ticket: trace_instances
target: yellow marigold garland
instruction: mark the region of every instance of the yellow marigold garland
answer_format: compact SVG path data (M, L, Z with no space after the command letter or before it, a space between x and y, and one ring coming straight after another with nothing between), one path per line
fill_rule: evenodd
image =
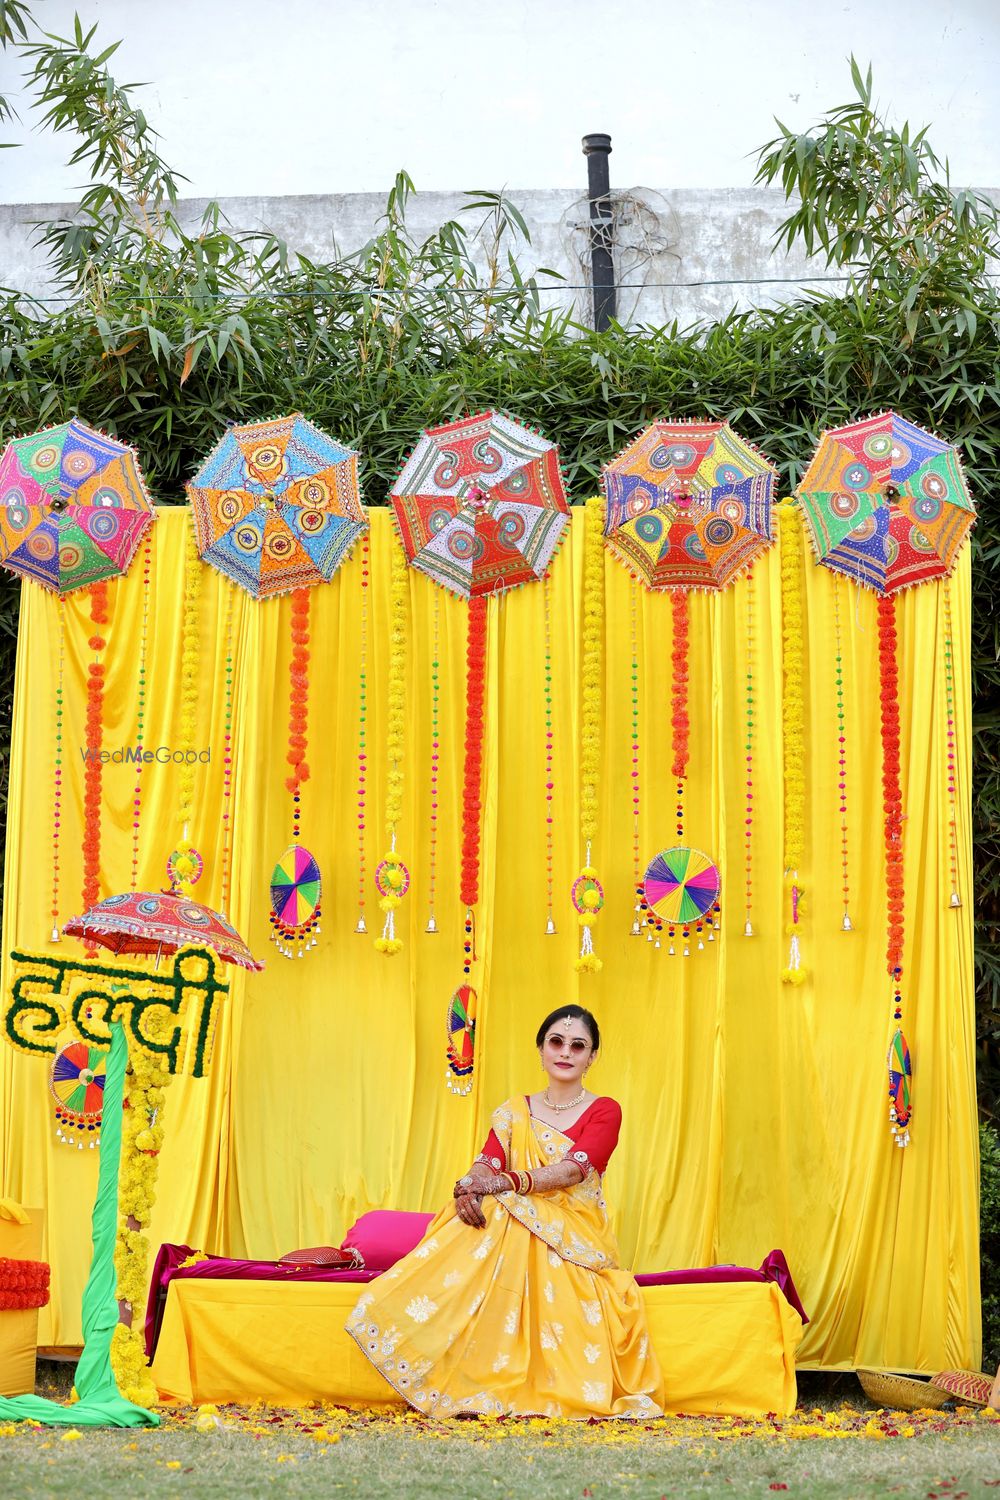
M779 520L782 605L782 663L783 667L782 732L784 791L784 881L790 903L785 932L791 938L788 965L782 972L783 982L796 985L804 983L808 972L802 967L798 931L803 909L803 887L799 879L799 868L804 857L805 835L805 729L804 678L805 665L802 585L803 541L801 520L796 507L786 502L777 507Z
M379 892L379 906L385 916L382 933L375 943L376 949L388 955L396 954L403 946L395 931L395 912L408 888L409 872L396 852L397 826L402 816L405 713L405 687L408 581L405 556L398 540L394 536L391 554L391 604L387 723L387 749L389 765L385 807L385 820L390 847L376 871L376 886Z
M584 865L573 887L573 901L581 931L581 950L575 966L580 972L596 972L603 966L593 949L592 931L603 903L603 892L591 861L592 844L598 831L601 748L600 743L605 612L604 579L603 499L596 497L586 501L585 515L584 616L582 678L580 826L585 848Z
M200 650L199 615L203 571L192 517L187 531L184 582L184 601L179 750L193 753L197 718ZM180 826L180 838L173 866L178 893L190 896L194 882L191 878L198 866L191 856L192 846L189 837L193 816L195 766L193 754L184 753L180 766L178 819Z
M126 1399L147 1407L157 1402L157 1392L150 1378L145 1350L143 1309L147 1286L149 1244L146 1235L155 1198L157 1159L163 1140L162 1114L169 1074L149 1053L133 1048L126 1080L118 1198L119 1223L115 1255L120 1320L112 1335L111 1363L118 1389Z

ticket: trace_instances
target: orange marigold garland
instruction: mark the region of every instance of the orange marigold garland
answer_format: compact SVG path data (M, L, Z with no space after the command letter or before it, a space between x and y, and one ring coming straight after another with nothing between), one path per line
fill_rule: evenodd
M108 623L107 585L105 580L89 586L90 618L94 628L88 643L95 656L88 668L86 730L86 755L84 805L82 910L89 911L100 900L100 866L101 844L103 714L105 665L102 658L107 642L100 629ZM92 941L84 940L86 956L95 957L97 950Z
M0 1257L0 1310L21 1310L41 1308L50 1301L50 1267L46 1262Z
M878 599L878 620L882 756L883 824L886 869L887 923L886 967L892 984L894 1032L888 1057L890 1082L890 1128L898 1146L905 1147L909 1142L908 1124L912 1113L910 1053L901 1030L902 1010L901 988L903 968L904 918L903 814L900 778L900 724L898 694L897 640L894 597L881 595Z
M375 943L376 950L391 956L399 952L403 941L396 936L395 913L409 886L409 870L396 851L398 824L402 815L403 763L405 728L405 686L408 582L406 561L400 542L394 537L391 544L391 617L387 725L387 746L389 765L384 818L391 847L375 870L375 883L379 896L379 906L385 917L382 933Z
M284 784L292 799L292 841L272 871L270 892L272 940L284 957L293 957L293 944L300 959L309 948L316 946L321 916L321 878L318 864L311 852L300 843L301 789L311 774L307 760L311 589L302 587L292 592L290 633L292 644L289 668L289 710L286 760L291 770Z
M463 971L467 983L475 953L474 910L479 898L480 848L482 804L482 779L487 631L487 598L480 595L469 599L466 665L466 716L463 781L460 898L465 910L463 949Z

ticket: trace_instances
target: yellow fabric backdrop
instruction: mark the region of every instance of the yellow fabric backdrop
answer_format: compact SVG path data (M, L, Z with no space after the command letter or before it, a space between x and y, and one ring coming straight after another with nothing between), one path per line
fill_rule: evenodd
M594 934L604 971L580 979L572 968L579 937L567 893L579 866L577 741L584 515L577 511L551 583L554 671L556 937L545 937L543 588L532 586L491 607L480 943L480 1043L473 1095L458 1099L445 1088L444 1025L447 1000L461 976L458 878L466 607L411 571L405 807L399 847L414 876L401 918L404 952L388 960L373 950L378 914L369 884L369 938L357 936L356 753L360 625L358 561L313 594L310 748L302 833L324 871L324 921L319 946L303 961L282 959L268 941L268 879L290 829L285 762L289 600L257 604L236 589L234 922L268 966L260 977L235 972L209 1080L178 1079L169 1090L152 1240L184 1240L216 1252L268 1257L302 1245L338 1241L356 1215L373 1206L433 1210L476 1151L496 1103L540 1082L533 1032L550 1007L577 997L598 1013L606 1046L590 1082L623 1102L625 1128L607 1182L623 1256L636 1270L759 1260L776 1244L785 1250L812 1322L799 1353L804 1365L931 1368L979 1362L978 1205L971 927L969 556L951 583L956 635L961 911L948 910L942 591L927 585L899 599L907 915L904 1023L916 1068L913 1145L899 1152L888 1134L885 1058L892 1014L886 976L875 598L844 587L853 935L840 932L832 577L805 558L808 777L804 988L783 987L780 587L777 545L758 568L753 939L742 936L745 583L691 601L691 758L687 824L690 840L718 857L722 869L725 940L684 961L631 936L629 574L607 555L606 702L601 827L593 855L609 898ZM57 602L31 584L24 589L15 699L3 948L48 944ZM38 1333L43 1344L77 1343L96 1161L55 1142L45 1063L2 1048L2 1193L45 1205L55 1294ZM672 840L669 679L670 600L639 590L643 860ZM177 743L185 511L163 510L154 533L147 746ZM194 840L206 858L199 898L219 902L225 583L204 570L201 741L214 755L197 779ZM372 512L368 871L382 852L391 517ZM63 919L79 911L88 602L68 599ZM106 745L134 741L141 572L110 588ZM430 683L434 607L440 608L442 759L437 936L427 936ZM158 889L176 836L177 774L156 765L145 774L140 885ZM128 887L132 768L106 767L102 892Z

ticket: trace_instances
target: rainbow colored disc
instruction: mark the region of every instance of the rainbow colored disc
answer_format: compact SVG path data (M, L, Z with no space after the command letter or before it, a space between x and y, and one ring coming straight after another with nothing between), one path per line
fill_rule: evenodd
M648 865L644 880L644 895L650 910L667 923L685 923L695 921L709 912L718 898L721 886L719 871L715 863L704 852L685 846L675 846L659 852Z
M100 1120L103 1104L107 1051L81 1042L74 1042L59 1050L52 1064L50 1088L57 1105L57 1116L61 1122L80 1125Z
M447 1019L447 1053L449 1069L457 1077L466 1077L472 1073L474 1064L477 1000L476 991L464 983L454 993L449 1003Z
M292 844L283 853L273 870L270 887L271 907L275 922L291 934L309 930L319 911L321 894L321 875L316 859L304 846Z

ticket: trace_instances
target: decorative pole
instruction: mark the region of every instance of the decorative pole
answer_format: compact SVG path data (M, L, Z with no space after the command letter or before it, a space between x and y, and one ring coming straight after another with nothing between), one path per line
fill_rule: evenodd
M613 218L610 191L608 158L612 149L610 134L593 133L583 136L582 149L588 163L588 196L590 205L592 282L593 286L593 314L595 331L604 332L616 315L616 289L612 251L613 241Z

